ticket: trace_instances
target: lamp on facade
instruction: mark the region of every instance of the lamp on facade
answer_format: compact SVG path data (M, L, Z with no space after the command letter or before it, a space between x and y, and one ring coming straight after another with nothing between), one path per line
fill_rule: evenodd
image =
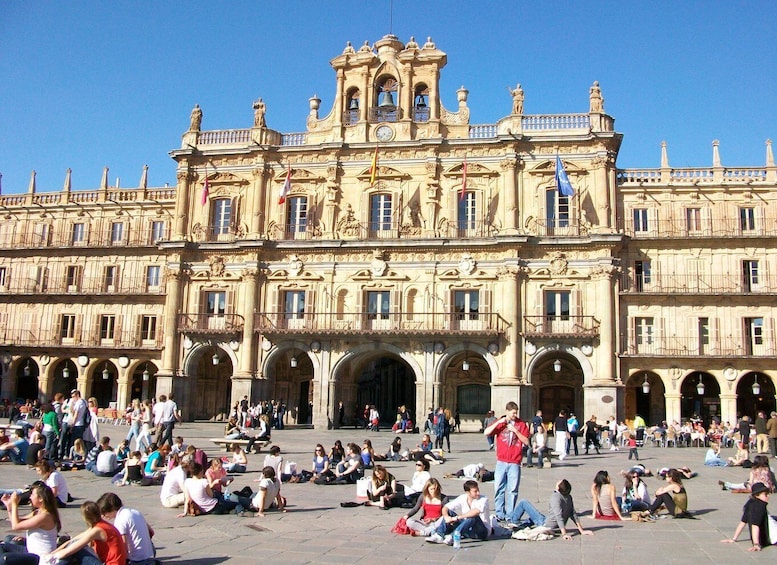
M219 364L220 360L218 353L219 352L215 352L211 359L212 363L212 365L216 366Z
M144 370L142 373L142 380L145 381L149 381L150 377L150 373L148 369L148 364L146 363Z
M290 367L293 368L297 368L298 364L298 360L296 356L292 350L292 354L290 358Z
M650 390L650 383L648 382L647 373L645 373L644 378L644 380L641 386L642 386L642 392L645 394L649 394Z
M110 377L110 373L107 367L107 363L105 363L104 368L102 371L102 376L103 380L108 380Z
M705 391L705 387L702 381L702 376L703 375L699 374L699 381L696 387L697 393L701 396L703 396Z
M63 380L64 379L68 380L70 376L70 372L68 367L67 365L63 368L62 373Z
M23 370L24 377L29 377L31 374L31 369L30 360L28 360Z
M467 349L465 359L462 364L462 370L466 372L469 371L470 367L470 365L468 361L468 351Z
M752 391L753 395L759 395L761 391L761 389L760 385L757 380L757 373L754 377L754 382L752 386Z
M553 362L553 366L554 372L561 372L562 368L561 360L557 359Z

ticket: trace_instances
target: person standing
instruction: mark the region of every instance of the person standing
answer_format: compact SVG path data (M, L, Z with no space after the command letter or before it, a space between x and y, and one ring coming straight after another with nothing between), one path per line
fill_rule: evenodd
M767 421L764 411L758 411L755 422L756 440L756 450L758 454L768 454L769 449L768 446L768 434L766 426Z
M506 404L506 414L497 420L484 430L484 435L495 437L497 463L496 461L494 486L495 490L494 510L497 519L504 521L513 511L517 502L520 483L523 446L531 445L529 439L530 434L528 425L518 417L518 405L511 401Z
M241 427L245 427L248 414L249 405L248 396L244 395L239 404L240 412L240 418L239 422Z
M743 415L738 424L738 430L741 436L741 440L745 445L749 446L750 436L750 419L748 415Z
M484 430L494 423L496 420L495 414L493 410L489 410L483 422L483 430ZM489 447L489 451L494 449L494 436L486 436Z
M161 421L163 432L160 446L167 443L172 447L173 443L173 432L176 421L180 422L180 416L177 404L175 402L172 395L164 401L161 413Z
M570 450L573 446L575 456L579 455L578 450L577 438L578 436L579 423L574 413L570 413L570 415L567 421L567 427L569 434L569 439L566 446L566 454L569 455L570 454Z
M597 454L601 454L599 450L600 446L598 437L599 427L596 416L593 414L585 426L585 437L586 447L585 454L588 455L590 446L593 445Z
M71 392L70 414L71 434L70 440L72 444L78 439L83 440L85 431L88 424L87 419L89 416L87 415L88 407L86 402L81 396L81 392L74 388Z
M766 427L769 438L769 442L772 456L777 458L777 412L772 411L770 415L770 419L766 422Z
M566 411L562 409L554 422L555 452L558 453L559 459L561 461L566 458L568 441L570 437L568 430Z
M345 411L344 404L341 400L338 404L338 428L340 428L344 427L344 423Z

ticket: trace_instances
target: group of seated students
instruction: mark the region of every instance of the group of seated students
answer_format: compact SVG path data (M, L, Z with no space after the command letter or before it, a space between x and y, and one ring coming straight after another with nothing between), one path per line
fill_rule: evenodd
M94 501L86 501L81 506L82 517L87 526L86 530L71 538L58 536L62 526L59 515L57 498L52 488L42 481L36 481L32 486L30 501L32 512L24 516L20 515L20 498L18 493L4 494L2 500L7 509L10 528L13 532L26 532L26 536L9 536L0 545L0 554L13 554L13 562L42 562L63 565L71 563L117 565L128 563L135 565L151 565L157 563L155 558L156 552L153 542L154 531L139 511L124 506L121 500L115 493L107 492ZM24 559L23 554L30 555L29 561Z

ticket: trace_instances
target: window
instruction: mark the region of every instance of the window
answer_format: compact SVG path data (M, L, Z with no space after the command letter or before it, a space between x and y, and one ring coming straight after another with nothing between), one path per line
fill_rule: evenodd
M156 287L160 286L161 280L161 275L160 277L161 270L160 266L154 265L149 265L146 269L146 281L147 287Z
M740 231L751 231L755 230L755 209L752 207L743 207L739 209Z
M742 262L743 282L743 291L747 293L752 292L759 284L759 262L756 260L745 260Z
M570 321L570 309L571 291L546 291L544 295L545 303L545 332L549 333L558 332L565 332L571 330Z
M306 233L307 209L307 197L302 196L288 198L288 201L286 223L287 223L287 235L293 238L297 233Z
M763 318L760 317L756 318L745 318L746 350L746 355L752 355L758 352L758 350L764 343L763 322Z
M0 267L0 287L6 287L8 282L7 277L8 272L6 267Z
M226 308L226 291L209 291L205 293L205 312L207 320L207 325L208 329L224 329L226 324L225 316Z
M102 315L100 318L100 340L113 340L115 337L115 333L116 317L113 315Z
M75 326L76 316L73 314L63 314L61 317L61 326L60 335L62 339L74 339L75 335Z
M304 327L305 313L305 291L286 291L284 294L284 316L286 327L291 329Z
M546 226L548 235L553 235L558 228L565 228L569 227L570 213L570 197L561 195L556 188L546 190Z
M458 223L459 237L466 237L474 235L477 227L476 218L476 192L466 191L463 198L458 198Z
M141 340L146 341L152 341L156 340L157 328L157 316L142 315L141 318Z
M375 194L370 197L370 231L374 237L376 235L380 236L382 232L390 232L392 224L392 198L390 194Z
M686 208L686 228L688 232L696 232L701 231L701 208Z
M367 291L368 313L368 320L374 320L378 319L385 320L389 319L390 295L389 291Z
M72 245L83 245L85 242L85 224L81 223L74 223L72 229Z
M654 319L650 317L635 318L635 330L636 346L644 346L653 345L654 341Z
M650 285L651 281L651 261L643 260L641 261L635 261L634 271L635 281L635 290L638 292L644 292L646 287Z
M489 385L475 384L468 384L457 387L457 406L461 414L477 414L478 418L482 414L487 413L491 406L491 391Z
M156 243L165 239L166 231L166 222L162 221L153 221L151 224L151 239L152 243Z
M117 274L118 270L117 266L106 266L104 273L104 291L109 292L115 290L115 286L117 285Z
M470 319L478 319L479 303L479 291L475 290L470 290L466 291L454 291L454 305L455 311L459 320Z
M229 199L220 198L213 201L212 216L212 228L214 236L229 234L232 218L232 201Z
M112 245L118 245L123 243L124 229L124 222L113 222L111 226L111 241Z
M648 223L648 209L643 208L633 209L633 214L634 232L646 232L649 230Z
M71 291L77 290L80 286L81 282L81 266L69 265L66 270L66 285L68 290Z
M708 350L710 342L710 323L709 318L705 317L698 318L699 355L704 355Z

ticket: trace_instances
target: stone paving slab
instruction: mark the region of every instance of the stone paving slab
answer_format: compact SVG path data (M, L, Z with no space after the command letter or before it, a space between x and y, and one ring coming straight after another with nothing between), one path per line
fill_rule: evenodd
M565 477L573 484L573 497L585 527L594 531L594 537L574 536L571 541L521 542L509 539L480 542L464 540L460 550L425 543L423 538L393 535L389 530L403 513L403 509L382 510L367 507L341 508L340 502L355 499L355 487L306 484L284 484L283 493L290 501L287 514L269 513L263 518L242 518L234 515L176 518L178 511L160 507L158 487L118 487L113 489L127 505L141 510L155 529L158 555L165 563L184 565L252 564L377 563L385 565L396 563L511 563L528 558L531 562L596 564L669 563L774 562L777 548L749 554L746 534L734 546L719 542L733 533L747 495L721 492L717 480L743 481L749 472L740 468L704 468L704 448L640 448L641 461L655 472L658 467L688 465L700 476L685 482L691 508L697 520L662 519L654 523L610 522L591 519L590 483L598 469L606 469L619 489L622 483L617 472L629 468L628 451L572 456L549 469L523 468L520 496L531 500L542 512L557 481ZM390 432L369 432L351 429L336 430L288 429L273 432L274 443L280 446L285 459L297 462L299 468L309 468L315 443L322 443L328 451L335 439L360 444L370 437L377 452L385 451L394 437ZM478 461L493 469L495 458L481 434L454 434L446 463L431 467L432 475L439 478L447 495L463 493L461 480L441 479L442 475ZM63 533L76 534L84 528L77 505L112 489L109 480L84 471L64 473L76 502L62 511ZM207 450L209 457L226 454L206 440L221 435L222 423L185 423L177 427L174 435L182 435L187 442ZM0 489L28 484L37 478L33 470L4 463L0 465ZM249 471L237 477L232 488L253 485L265 453L249 456ZM414 469L411 463L387 462L386 466L401 481L409 481ZM102 424L99 429L116 443L127 434L127 427ZM415 447L420 435L402 435L404 448ZM664 482L656 478L645 478L651 492ZM7 520L1 512L0 535L9 533ZM482 487L482 493L493 500L493 486L489 483ZM769 510L777 515L777 506Z

